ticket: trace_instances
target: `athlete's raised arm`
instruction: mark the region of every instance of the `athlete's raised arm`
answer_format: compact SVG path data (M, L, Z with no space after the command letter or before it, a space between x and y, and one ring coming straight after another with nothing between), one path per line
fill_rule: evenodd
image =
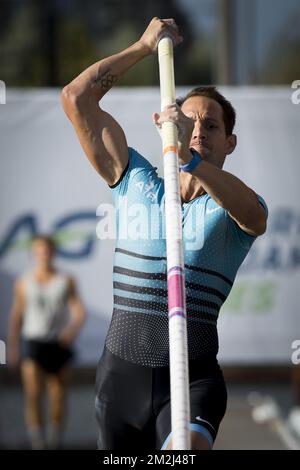
M99 102L102 98L124 73L138 62L156 50L158 39L165 33L171 35L175 44L181 43L182 39L177 32L174 20L170 19L164 20L153 18L141 38L128 48L114 55L103 59L89 67L62 90L62 103L64 109L75 129L81 144L89 160L100 175L111 185L118 181L128 161L128 151L125 134L116 120L99 106Z

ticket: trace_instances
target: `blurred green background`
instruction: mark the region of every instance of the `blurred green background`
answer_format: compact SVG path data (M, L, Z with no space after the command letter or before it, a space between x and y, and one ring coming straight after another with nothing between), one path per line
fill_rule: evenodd
M138 39L153 16L175 18L184 37L184 42L176 49L176 85L181 85L217 83L227 85L273 85L290 83L297 78L300 50L300 12L298 0L185 0L47 0L40 1L24 0L1 0L0 5L0 48L1 78L9 87L50 87L63 86L90 64L104 57L123 49ZM129 86L158 85L158 74L155 55L139 64L123 78L120 84Z

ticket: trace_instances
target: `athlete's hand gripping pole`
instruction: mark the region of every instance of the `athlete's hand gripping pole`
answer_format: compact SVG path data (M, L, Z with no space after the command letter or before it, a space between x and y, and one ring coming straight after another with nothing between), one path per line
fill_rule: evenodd
M182 218L179 179L178 152L178 137L176 124L166 121L162 125L162 133L164 168L166 228L168 289L169 331L170 353L171 410L171 418L173 450L190 450L190 432L189 428L190 414L187 333L185 291L185 283L184 262L182 240ZM171 37L165 36L159 40L158 48L161 100L161 111L165 106L175 103L175 88L173 54L173 43Z

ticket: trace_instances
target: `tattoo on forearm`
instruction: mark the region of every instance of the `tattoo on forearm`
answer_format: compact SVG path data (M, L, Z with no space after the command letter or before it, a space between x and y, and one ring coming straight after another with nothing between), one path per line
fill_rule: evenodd
M102 73L96 78L95 83L100 83L101 86L103 90L107 90L111 88L117 80L117 75L112 74L110 68Z

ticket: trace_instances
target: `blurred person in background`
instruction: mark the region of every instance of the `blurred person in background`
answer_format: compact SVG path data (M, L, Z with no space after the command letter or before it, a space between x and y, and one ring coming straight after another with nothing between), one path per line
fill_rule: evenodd
M22 381L25 394L25 417L28 434L32 450L45 449L46 442L42 404L45 384L47 388L50 408L49 421L47 428L47 447L52 450L61 446L62 429L65 413L65 403L67 387L70 376L70 363L73 356L73 343L83 324L85 317L85 313L74 279L57 271L54 266L55 244L51 237L41 235L34 238L32 245L34 264L32 271L27 273L16 280L12 309L10 314L8 338L8 366L15 370L20 364Z
M219 310L229 293L239 268L257 236L263 234L266 228L267 208L263 199L236 177L222 169L226 156L234 151L237 137L233 134L235 112L231 104L213 87L197 87L179 102L166 107L163 112L152 114L154 123L159 130L164 122L173 122L178 127L180 178L186 271L190 391L191 401L191 444L193 450L211 449L226 409L227 398L225 382L216 357L218 351L217 318ZM96 387L96 411L99 427L98 448L102 450L131 449L172 449L172 434L171 430L167 292L166 277L166 243L163 235L157 239L151 236L140 238L140 243L129 237L117 236L114 264L114 309L102 356L98 365ZM128 145L123 130L114 118L102 109L101 99L125 72L147 56L156 52L159 39L164 34L171 36L175 46L183 41L174 19L153 18L140 40L121 52L100 61L86 69L62 91L62 104L77 133L82 146L91 163L111 189L114 202L118 210L117 226L127 225L127 205L141 203L147 215L151 212L151 223L161 227L163 223L155 217L151 211L154 205L164 211L164 183L148 160ZM193 224L202 241L194 248L188 248L188 227ZM147 153L146 140L142 152Z

